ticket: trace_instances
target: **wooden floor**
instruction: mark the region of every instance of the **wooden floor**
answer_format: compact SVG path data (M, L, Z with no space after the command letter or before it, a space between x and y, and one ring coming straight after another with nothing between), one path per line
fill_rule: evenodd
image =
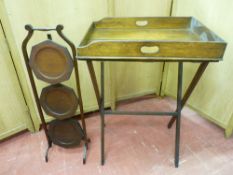
M89 114L94 117L87 119L87 126L88 132L91 142L86 165L82 165L83 147L69 149L65 149L57 146L53 146L49 153L49 163L44 163L44 156L47 145L43 131L34 134L28 132L12 138L0 144L0 174L3 175L60 175L71 175L75 174L86 175L94 175L98 174L105 175L197 175L233 175L233 136L229 139L224 139L224 130L203 119L195 112L187 108L182 111L181 138L181 147L180 166L178 169L174 167L174 141L175 127L169 130L166 127L170 117L155 117L151 116L137 117L130 116L106 117L106 164L100 167L100 160L99 113ZM159 99L145 97L139 100L125 102L120 104L119 109L135 110L171 110L175 108L175 101L169 98Z

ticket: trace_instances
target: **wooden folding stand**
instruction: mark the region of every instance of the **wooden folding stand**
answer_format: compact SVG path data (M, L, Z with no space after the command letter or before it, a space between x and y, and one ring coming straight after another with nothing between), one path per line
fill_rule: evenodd
M72 66L74 66L76 82L77 94L79 98L78 103L79 103L81 120L82 128L78 128L77 131L81 129L83 137L82 138L84 141L84 150L83 163L85 164L86 160L88 145L89 139L87 138L86 127L84 116L83 103L81 93L79 76L78 65L77 61L75 58L76 54L76 50L75 46L70 40L66 38L62 31L63 30L63 26L58 24L56 28L35 28L30 25L26 25L25 28L28 32L28 33L22 44L22 49L25 62L27 70L30 80L33 93L37 107L41 121L43 129L44 129L48 144L48 147L46 151L45 157L46 163L48 160L48 154L49 148L53 147L52 146L52 143L56 144L57 143L53 142L51 136L49 135L48 128L49 127L45 121L44 115L43 115L41 103L38 95L36 86L31 67L30 68L29 62L29 58L28 54L27 47L29 41L33 35L34 31L48 32L49 31L56 31L59 36L63 39L66 44L68 44L72 51ZM56 88L65 89L66 87L60 84L57 85L52 88ZM50 34L48 34L48 39L50 39L45 42L45 44L51 43L48 41L53 39ZM53 126L53 128L56 123L60 123L64 120L57 120L57 122L52 122ZM72 120L68 121L66 120L67 125L68 124L74 122L73 118ZM50 56L48 59L52 59ZM78 122L78 120L76 124L80 124ZM53 67L50 68L53 69Z

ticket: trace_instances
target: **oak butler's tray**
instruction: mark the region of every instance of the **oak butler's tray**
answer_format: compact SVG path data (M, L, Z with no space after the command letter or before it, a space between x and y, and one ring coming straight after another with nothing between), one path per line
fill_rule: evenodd
M226 44L222 39L215 34L193 17L141 17L137 18L105 18L92 24L77 50L78 52L78 59L83 60L87 60L90 58L93 60L103 60L120 61L128 60L136 61L134 60L143 61L164 61L162 60L171 61L177 60L184 61L219 61L223 56L225 50Z

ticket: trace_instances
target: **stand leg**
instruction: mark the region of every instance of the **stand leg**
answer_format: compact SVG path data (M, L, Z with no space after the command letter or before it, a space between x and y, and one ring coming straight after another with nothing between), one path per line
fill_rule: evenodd
M84 143L83 150L83 164L86 164L87 154L88 147L88 143L90 143L91 142L90 138L87 138L87 142ZM85 142L85 137L84 132L85 131L81 130L83 135L83 138L82 138Z
M101 125L101 165L104 165L104 158L105 160L104 155L104 62L101 62L101 98L100 109Z
M177 107L176 130L175 147L175 167L178 167L179 165L179 154L180 138L180 127L181 113L182 105L181 107L182 103L182 86L183 70L183 62L179 62L178 76L178 80L177 95Z
M81 93L80 82L79 75L78 66L78 62L74 59L73 63L74 63L75 72L76 84L77 91L79 99L80 113L81 117L81 121L84 135L84 138L85 144L87 147L88 149L88 141L86 127L84 112L82 97Z
M52 146L52 140L51 142L50 138L48 138L48 145L45 155L45 161L48 162L48 156L49 150Z
M205 62L201 63L194 77L187 90L188 91L186 91L181 103L181 107L182 109L189 98L193 91L200 79L202 75L207 67L209 62ZM176 119L176 118L174 115L169 122L168 124L168 128L170 129L175 121Z
M88 146L86 142L84 145L83 156L83 164L85 164L86 163L87 153Z
M101 105L101 101L100 92L98 86L96 77L94 69L92 62L93 61L87 61L87 64L91 79L94 89L98 104L99 108L100 111ZM105 122L104 125L105 127Z

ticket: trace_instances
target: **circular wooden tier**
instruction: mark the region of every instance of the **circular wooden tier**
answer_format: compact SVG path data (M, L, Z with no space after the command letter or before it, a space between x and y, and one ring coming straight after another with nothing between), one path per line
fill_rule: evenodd
M53 121L49 123L49 128L48 130L49 136L53 143L62 147L68 148L80 145L80 143L84 135L81 127L77 119L67 119L65 120L53 120Z
M73 89L61 84L54 84L56 85L51 85L47 87L43 88L41 93L40 100L41 105L45 112L47 114L60 120L68 118L74 115L76 110L77 110L78 104L78 99Z
M34 73L37 78L48 83L55 84L69 79L72 72L73 66L73 61L69 52L66 48L50 40L45 41L33 46L32 49L30 57L29 64Z

